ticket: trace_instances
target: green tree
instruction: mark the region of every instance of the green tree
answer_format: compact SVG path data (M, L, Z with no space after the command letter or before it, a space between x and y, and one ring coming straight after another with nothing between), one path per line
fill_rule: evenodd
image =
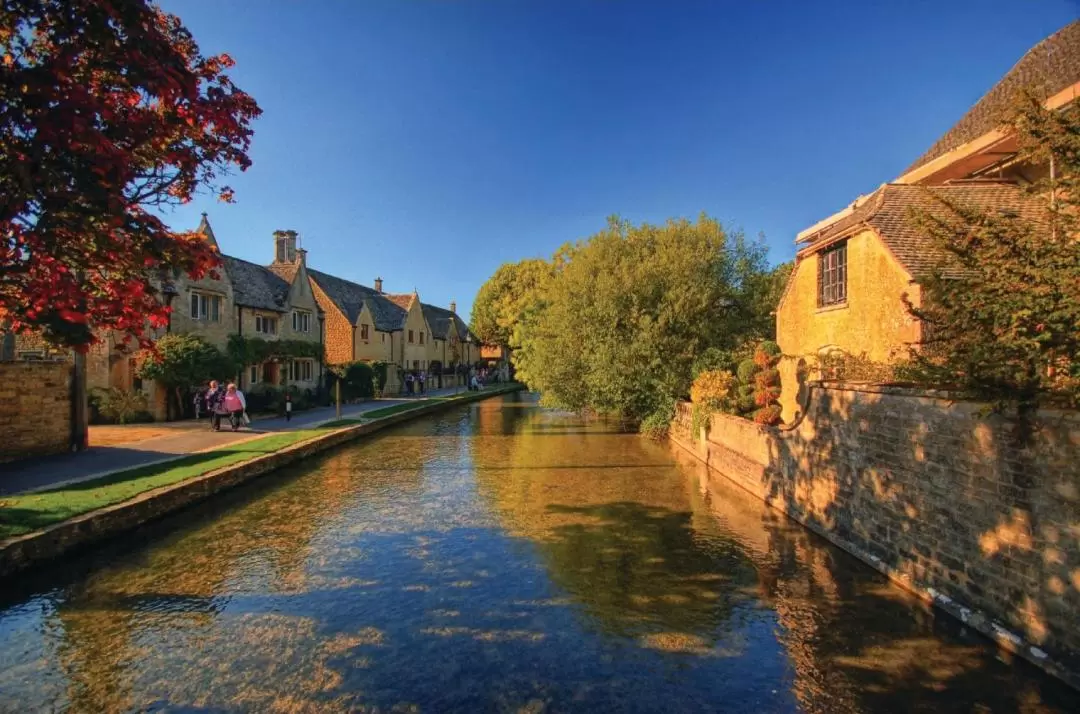
M212 379L230 379L239 367L225 353L196 335L171 333L164 336L157 341L154 350L145 350L141 353L137 373L140 378L154 381L164 386L176 399L177 415L184 412L184 395L188 390L203 385Z
M583 242L562 247L552 259L552 277L520 321L514 359L518 377L540 393L545 403L571 409L589 408L639 420L670 403L671 398L686 395L692 381L695 358L710 348L732 349L757 328L746 319L759 310L756 294L767 271L764 244L727 233L718 221L703 215L695 222L674 219L661 226L646 224L635 226L613 217L605 230Z
M527 259L519 262L503 264L481 287L475 299L472 310L471 329L483 343L508 347L512 346L515 328L520 324L526 313L533 309L544 287L551 275L551 264L541 259Z
M1080 243L1077 239L1077 212L1080 207L1080 113L1076 103L1061 111L1047 111L1035 95L1024 95L1009 122L1020 143L1020 159L1030 165L1051 167L1046 176L1031 187L1033 199L1046 204L1043 216L1010 214L941 199L941 210L918 213L913 219L932 239L945 256L930 276L922 281L922 306L909 305L910 312L927 326L924 342L912 350L911 375L923 382L955 386L1001 407L1012 404L1024 412L1049 397L1080 402L1080 293Z

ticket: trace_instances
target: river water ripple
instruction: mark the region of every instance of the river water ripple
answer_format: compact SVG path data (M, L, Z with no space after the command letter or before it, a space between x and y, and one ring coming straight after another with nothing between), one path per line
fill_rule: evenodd
M0 599L0 711L505 712L1078 712L1080 697L1022 662L1012 660L951 620L926 611L879 575L678 453L607 424L539 408L525 395L493 399L414 422L318 457L96 551L5 586Z

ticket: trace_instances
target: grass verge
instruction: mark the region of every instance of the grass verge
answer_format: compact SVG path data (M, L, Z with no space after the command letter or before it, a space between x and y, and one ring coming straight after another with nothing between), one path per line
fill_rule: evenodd
M21 535L96 509L124 501L146 491L178 482L280 450L323 433L324 429L302 430L271 435L238 444L228 445L216 450L195 454L162 464L143 466L83 482L36 493L16 495L0 498L0 539Z
M340 419L315 428L273 434L241 443L227 445L217 449L195 454L161 464L138 467L83 482L36 493L0 497L0 539L22 535L76 516L130 499L146 491L173 484L283 449L335 429L385 417L440 402L454 401L475 393L466 392L459 395L431 398L373 410L363 414L364 419ZM506 390L492 391L492 396Z

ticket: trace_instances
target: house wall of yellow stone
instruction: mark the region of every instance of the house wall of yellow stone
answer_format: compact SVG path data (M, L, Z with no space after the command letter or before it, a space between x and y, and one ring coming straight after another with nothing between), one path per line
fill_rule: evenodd
M365 307L361 312L357 320L354 333L354 352L356 360L376 362L377 361L391 361L392 333L376 331L373 317L370 311ZM366 327L367 338L364 337Z
M227 345L228 337L237 331L237 319L232 287L222 266L216 270L219 276L218 280L208 276L194 282L182 274L175 282L177 294L172 303L171 326L172 332L198 335L219 348L224 349ZM218 321L193 318L191 310L191 292L197 292L220 297L221 301Z
M419 301L414 301L409 308L404 330L401 336L403 340L403 356L398 363L407 369L426 368L428 363L428 343L431 339L431 333L423 314L421 306ZM423 344L420 343L420 334L424 333ZM412 330L412 342L409 341L409 334ZM400 351L396 354L401 355Z
M910 275L872 230L866 229L849 238L847 248L847 302L840 306L818 307L818 255L813 253L799 258L777 311L777 341L785 358L781 364L782 393L781 404L785 421L793 420L798 409L799 381L797 371L801 359L811 368L819 355L837 350L879 362L894 362L907 356L907 345L919 341L920 327L908 312L903 300L905 292L917 305L920 298L918 286L913 283Z

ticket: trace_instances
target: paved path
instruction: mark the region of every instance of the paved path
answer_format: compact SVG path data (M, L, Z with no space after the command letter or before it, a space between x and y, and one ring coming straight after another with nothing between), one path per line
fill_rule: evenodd
M326 407L296 413L289 423L282 417L254 420L250 426L233 433L226 425L220 433L202 429L178 429L175 434L166 434L142 441L112 446L92 447L84 452L56 455L12 463L0 464L0 496L23 492L31 492L87 480L134 467L170 461L190 454L252 439L266 433L312 428L336 419L335 407ZM430 390L425 396L384 399L342 406L342 418L354 417L368 411L433 396L444 396L466 391L464 387Z

